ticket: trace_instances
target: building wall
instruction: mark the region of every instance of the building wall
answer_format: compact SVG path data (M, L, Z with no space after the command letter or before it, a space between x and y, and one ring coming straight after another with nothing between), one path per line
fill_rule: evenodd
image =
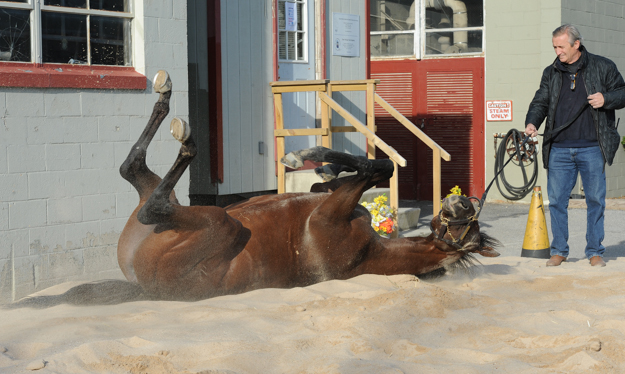
M158 175L164 175L176 158L180 144L169 136L168 125L174 115L188 120L186 8L185 2L159 0L142 3L138 1L135 6L134 41L136 70L148 76L148 88L143 91L80 89L42 89L0 88L0 303L6 303L55 284L70 281L123 277L117 263L116 252L117 241L127 219L138 203L138 195L119 174L118 169L146 124L158 95L152 92L152 79L158 70L165 68L170 74L174 86L170 112L148 151L148 164ZM182 204L188 204L188 171L175 190Z
M562 17L563 23L571 23L578 27L583 38L583 43L591 53L598 54L608 58L615 62L621 74L625 74L625 0L600 1L596 0L562 0ZM613 165L606 168L607 184L607 197L620 197L625 195L625 150L621 147L617 152ZM617 121L621 118L620 134L625 136L625 110L619 110L616 114Z
M366 36L366 23L368 19L366 12L365 2L358 0L335 0L326 2L326 59L327 79L334 80L361 80L366 79L366 44L369 40ZM360 23L360 55L356 57L333 56L332 51L333 13L342 13L359 15ZM358 119L362 123L366 125L366 92L338 92L333 94L333 99ZM332 141L333 149L357 155L365 155L367 147L366 138L360 133L334 133ZM334 111L332 121L332 126L352 126Z
M520 2L509 0L486 2L486 100L513 100L513 122L486 122L486 180L490 181L494 175L494 160L493 133L505 133L512 128L523 130L526 112L535 92L538 88L543 69L555 60L551 39L551 32L561 24L570 23L578 26L584 39L584 43L590 52L608 57L616 63L621 72L625 72L625 44L623 44L625 29L624 15L625 1L620 0L616 2L598 1L557 0ZM606 169L608 181L608 197L619 197L625 195L625 151L621 149L617 152L614 165ZM548 202L546 173L542 166L542 155L538 154L539 168L537 185L542 187L544 198ZM512 175L505 175L513 185L522 185L522 178L515 166L507 166L506 171ZM489 192L488 198L492 200L504 199L495 186ZM623 116L623 110L617 112L617 119ZM523 200L530 201L531 194ZM577 186L574 193L579 191Z
M242 0L221 0L221 33L223 125L224 163L224 182L217 187L220 195L243 193L276 189L273 126L273 98L269 84L273 79L273 42L272 9L270 1Z

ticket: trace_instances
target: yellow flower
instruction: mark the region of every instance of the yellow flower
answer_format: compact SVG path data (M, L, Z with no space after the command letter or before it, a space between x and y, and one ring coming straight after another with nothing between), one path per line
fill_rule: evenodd
M381 205L385 204L388 199L387 198L384 194L375 198L374 201L376 204Z
M446 195L446 198L450 197L452 195L466 196L462 194L461 188L457 185L451 189L449 194Z

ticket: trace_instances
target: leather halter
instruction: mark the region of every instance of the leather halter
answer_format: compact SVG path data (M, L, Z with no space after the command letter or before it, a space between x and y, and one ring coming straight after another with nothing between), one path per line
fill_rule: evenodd
M475 214L467 218L455 220L450 219L442 216L442 209L438 214L441 225L437 237L437 239L442 241L451 246L459 250L463 248L462 242L466 236L471 227L474 222L478 222L478 220L483 204L482 200L474 196L467 198L470 200L475 200L478 202L479 206ZM458 226L461 225L466 225L462 233L458 238L454 238L450 231L448 232L448 226ZM452 240L444 239L445 233L449 233ZM433 233L436 233L430 222L430 227Z

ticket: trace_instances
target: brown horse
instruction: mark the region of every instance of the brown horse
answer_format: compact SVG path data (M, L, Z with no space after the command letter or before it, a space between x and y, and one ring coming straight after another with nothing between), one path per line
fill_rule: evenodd
M198 151L186 123L176 118L171 123L172 135L182 143L176 162L162 180L150 170L145 163L147 147L168 112L171 84L165 72L159 72L155 81L155 90L161 94L148 124L120 169L121 176L129 181L139 193L140 201L121 234L118 245L118 259L120 267L129 282L150 298L173 300L195 300L271 287L284 288L310 285L324 280L349 278L362 274L408 274L421 275L460 264L470 264L474 253L492 257L500 255L491 247L496 241L479 231L479 222L470 219L477 213L470 200L456 195L444 200L441 213L432 219L432 234L426 237L387 239L381 237L371 228L371 215L358 202L363 192L392 175L393 166L390 160L370 160L318 147L291 153L280 161L293 168L301 167L305 160L324 162L357 171L356 175L317 185L314 189L333 191L328 193L296 193L260 196L223 208L215 206L181 206L174 195L173 188Z
M148 125L120 169L121 175L131 183L139 193L140 203L131 216L119 239L118 256L120 266L128 281L138 282L147 293L162 299L195 300L221 295L239 293L259 288L304 286L330 279L345 279L362 274L424 274L469 258L472 252L494 257L499 254L487 245L477 222L450 226L441 241L434 234L427 237L388 239L381 238L370 226L370 213L357 203L363 192L392 175L394 165L388 160L369 160L319 147L288 154L281 162L293 168L301 167L305 160L343 165L357 171L356 175L342 179L331 193L304 193L260 196L223 208L212 206L180 206L173 193L173 188L197 152L188 126L182 120L174 119L171 126L172 134L183 144L174 165L162 180L147 168L145 161L146 151L152 137L167 114L170 93L166 75L163 71L155 84L160 96ZM438 232L442 219L463 220L475 215L475 208L467 198L455 196L444 201L441 215L432 220L433 231ZM454 245L449 241L460 236L467 225L471 226L461 245Z

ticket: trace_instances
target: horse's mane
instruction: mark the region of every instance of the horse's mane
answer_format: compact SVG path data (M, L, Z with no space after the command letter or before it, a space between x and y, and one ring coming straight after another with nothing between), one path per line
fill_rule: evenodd
M108 305L113 305L127 302L145 300L153 300L144 291L139 284L122 280L102 280L78 285L59 295L47 295L27 297L13 303L2 306L3 309L31 308L43 309L63 304L67 304L79 306Z

